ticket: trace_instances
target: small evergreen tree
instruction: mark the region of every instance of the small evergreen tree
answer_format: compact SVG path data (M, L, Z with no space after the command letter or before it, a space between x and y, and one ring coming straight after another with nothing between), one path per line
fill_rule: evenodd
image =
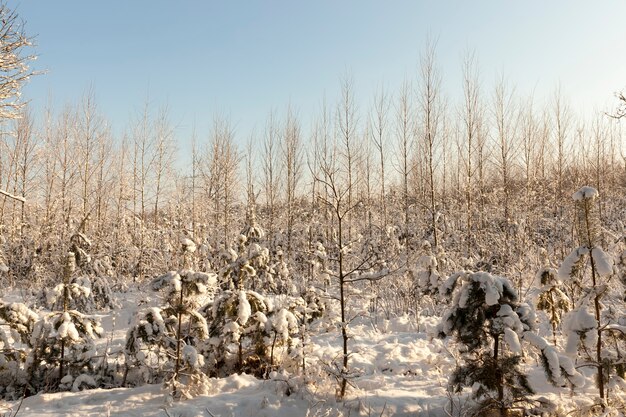
M5 303L0 300L0 396L6 396L13 397L24 394L20 388L25 386L27 382L26 375L24 371L24 363L27 356L29 339L35 324L38 319L37 314L21 303Z
M240 289L236 291L222 291L212 302L201 309L209 324L209 338L203 352L207 358L210 374L218 376L230 375L235 372L245 372L260 376L265 375L269 361L268 351L264 340L265 334L265 327L268 320L267 316L271 310L271 305L265 297L253 291Z
M68 252L63 272L63 282L61 290L63 297L62 310L48 313L34 325L30 340L31 350L27 363L29 382L34 392L43 389L62 389L74 387L73 381L83 373L92 374L94 369L92 358L96 355L95 344L95 338L100 337L103 331L97 319L85 315L79 311L70 309L70 293L72 289L71 277L76 267L76 260L74 252Z
M525 403L530 395L534 393L521 369L521 348L519 338L523 332L530 329L532 325L528 311L524 305L518 303L515 291L507 279L484 273L458 273L455 278L461 281L461 288L455 296L451 307L444 315L442 319L440 337L452 335L467 349L464 363L457 368L451 377L450 384L455 391L460 392L465 385L474 387L473 396L486 409L498 409L504 417L508 409L520 403Z
M92 245L91 241L82 233L75 233L70 240L70 250L76 259L75 268L69 283L61 283L50 289L44 288L40 297L40 303L45 307L51 310L59 310L63 308L64 303L67 303L67 308L87 312L109 308L119 307L113 295L109 281L113 273L111 266L107 257L93 259L89 252Z
M437 268L438 268L438 263L437 259L432 252L430 243L427 241L422 242L422 254L417 261L417 270L415 273L416 283L421 292L425 295L434 295L438 294L441 278Z
M568 360L557 355L542 338L533 333L534 312L528 305L519 302L514 288L508 279L483 272L475 273L467 271L452 275L441 288L449 295L457 288L451 306L444 315L439 326L440 337L453 336L461 346L464 361L454 372L450 380L451 388L459 393L465 385L473 388L473 399L478 400L481 412L488 410L498 410L501 416L506 416L509 409L530 403L529 396L534 393L522 368L522 349L521 340L526 339L540 350L544 367L550 381L559 382L563 379L579 384L580 376Z
M576 228L580 246L575 249L565 258L558 271L559 277L564 281L572 282L580 288L581 296L574 308L564 319L564 332L567 336L566 352L573 357L580 356L586 359L589 365L597 369L597 385L599 393L600 405L604 410L607 400L607 387L610 371L622 362L621 353L624 347L619 346L618 339L614 339L616 343L612 346L605 342L605 333L624 335L624 328L618 322L618 316L609 305L618 302L608 291L608 284L614 276L613 261L600 247L601 239L599 220L596 201L599 192L594 188L585 186L573 194L576 208Z
M557 347L557 341L556 337L558 325L561 323L562 315L567 312L572 308L572 304L570 298L560 289L561 283L557 275L557 271L553 268L547 267L541 269L537 275L542 286L537 303L537 309L545 311L551 324L552 329L553 343Z
M202 377L201 369L204 365L204 357L198 353L199 346L208 336L207 321L198 311L198 296L206 294L216 286L216 275L185 270L177 272L171 271L152 280L152 289L156 291L164 290L166 305L161 308L151 308L137 314L127 335L125 351L127 362L127 373L131 366L140 366L144 368L144 374L151 378L156 374L160 375L161 368L165 368L165 382L175 398L192 395L195 380Z

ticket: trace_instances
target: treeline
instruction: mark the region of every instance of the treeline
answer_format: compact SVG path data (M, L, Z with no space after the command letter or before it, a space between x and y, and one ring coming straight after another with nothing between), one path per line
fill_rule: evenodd
M532 270L522 259L529 248L545 248L551 258L562 259L573 235L567 197L582 184L593 185L603 198L599 216L615 238L624 232L619 220L626 218L623 207L626 163L620 125L604 113L578 117L557 89L544 106L538 106L532 96L521 94L502 77L492 87L484 87L475 57L469 53L463 61L462 97L445 97L433 44L423 52L415 79L405 81L397 92L379 90L362 109L350 76L342 78L337 100L323 104L307 131L294 108L288 108L283 114L269 113L262 132L242 146L229 119L216 117L205 140L194 134L191 149L180 149L176 142L176 130L165 107L157 110L147 103L120 137L115 137L91 90L76 105L35 115L25 107L19 119L4 123L0 144L0 188L18 199L0 195L0 220L7 280L18 284L46 265L59 265L74 233L91 237L95 252L109 258L120 276L142 279L158 271L181 266L180 238L188 238L211 249L226 248L239 236L245 217L254 211L257 223L266 230L267 245L272 253L282 252L292 268L307 269L299 263L315 244L337 238L337 206L346 211L342 226L346 241L375 236L398 239L403 248L403 262L411 262L427 240L436 251L455 255L456 262L480 263L504 273L526 273ZM183 169L177 168L177 158L191 160Z

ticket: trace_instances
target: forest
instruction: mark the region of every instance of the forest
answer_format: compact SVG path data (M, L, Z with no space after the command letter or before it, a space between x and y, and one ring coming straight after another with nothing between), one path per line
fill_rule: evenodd
M82 415L523 416L625 416L626 150L621 123L626 99L618 94L611 110L578 115L557 87L546 101L518 90L503 77L491 85L481 79L478 59L471 53L464 54L461 80L444 80L433 41L420 53L416 72L396 91L379 90L363 107L350 73L340 77L335 97L324 99L310 126L292 105L269 113L261 131L242 139L228 116L214 115L210 132L194 132L190 149L180 147L168 107L147 101L117 136L98 106L95 87L64 108L35 113L20 96L20 87L32 77L46 77L31 70L30 42L13 10L2 4L0 110L0 415L54 415L52 401L69 401ZM446 97L444 83L462 83L462 96ZM140 392L147 409L129 400ZM221 392L234 396L235 400L217 400ZM85 403L110 407L89 411Z

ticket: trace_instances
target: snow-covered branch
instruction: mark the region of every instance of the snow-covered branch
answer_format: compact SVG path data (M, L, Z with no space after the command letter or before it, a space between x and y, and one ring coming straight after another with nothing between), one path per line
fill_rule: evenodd
M27 202L26 201L24 197L14 195L5 191L1 189L0 190L0 194L10 198L13 199L14 199L23 203Z

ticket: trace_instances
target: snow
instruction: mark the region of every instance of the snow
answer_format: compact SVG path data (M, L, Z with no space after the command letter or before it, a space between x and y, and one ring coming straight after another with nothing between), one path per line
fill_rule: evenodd
M594 188L589 186L582 186L578 191L573 194L572 198L577 201L579 201L585 199L594 199L599 196L599 195L598 191Z
M89 376L80 376L66 380L70 391L35 395L25 398L18 415L50 417L134 416L161 417L166 415L177 416L268 416L284 417L327 416L360 416L377 415L405 417L444 417L450 400L462 405L471 390L449 397L445 387L457 361L452 352L458 349L448 340L433 339L427 332L417 330L432 327L440 318L404 316L382 321L375 327L369 319L360 318L351 323L350 364L354 377L346 400L342 402L335 400L335 381L327 377L325 369L341 352L340 335L337 329L312 334L307 346L307 365L310 373L305 382L301 375L274 372L268 380L237 374L222 378L208 378L203 385L204 394L182 401L171 401L170 393L165 391L162 384L148 384L130 388L88 389L92 382ZM159 309L150 305L155 301L141 293L123 294L131 299L121 300L122 307L101 316L106 333L111 334L111 340L99 340L99 350L107 343L112 351L122 349L130 317L153 331L164 325ZM521 347L521 342L527 342L545 351L554 374L564 375L565 369L573 375L570 379L593 395L593 375L582 375L575 370L572 361L562 356L544 339L529 332L519 334L512 330L518 327L512 310L503 306L498 316L512 328L505 332L505 342L514 351ZM577 397L569 398L569 389L549 386L539 365L531 366L530 381L541 395L555 401L578 401ZM294 324L292 314L285 309L272 323L279 332L287 330ZM183 359L187 364L199 364L203 359L192 346L183 345ZM263 313L257 312L248 316L262 323L269 320ZM242 330L235 322L230 322L231 327L224 330L236 333ZM0 404L0 411L5 407L17 407L18 402ZM139 306L138 299L145 299L147 305ZM149 313L153 322L145 320ZM134 315L139 310L144 314Z
M594 247L591 252L596 270L600 276L608 276L613 274L613 261L602 249L598 247Z
M504 328L504 339L509 348L513 353L520 354L522 353L522 349L520 341L516 332L509 328Z
M573 278L575 268L581 257L589 252L587 248L583 247L579 247L570 253L563 261L561 265L558 270L558 277L563 281L567 281Z
M81 374L73 381L71 391L73 392L80 391L82 387L88 386L86 387L92 388L97 387L97 384L92 376L85 374Z
M204 365L204 359L202 355L200 355L194 347L189 345L184 345L182 351L182 357L185 362L193 369L198 369Z
M19 412L20 416L188 416L361 416L376 415L391 416L444 417L451 401L458 405L466 403L471 387L458 394L447 393L448 379L460 359L459 348L452 340L435 338L441 318L436 315L407 315L391 317L359 315L349 320L350 386L345 401L335 399L336 381L328 374L341 355L341 339L338 328L314 322L304 337L292 305L280 296L267 297L267 304L275 306L266 313L252 310L250 302L253 291L235 291L236 299L233 321L226 323L223 330L230 342L244 337L251 321L268 332L275 331L278 338L289 343L288 359L295 361L303 351L306 355L307 376L303 377L296 366L289 369L289 373L281 371L271 372L268 380L236 374L227 377L202 380L201 394L183 401L172 401L171 393L163 389L163 384L151 384L106 390L89 388L97 385L93 375L69 376L64 382L65 392L38 394L25 399ZM582 333L586 342L593 339L595 320L588 310L580 307L566 317L563 327L571 357L561 354L561 347L556 348L543 337L529 331L527 324L536 322L533 308L525 304L502 304L497 311L497 321L501 327L507 354L524 354L531 385L544 397L570 409L597 394L593 382L594 372L578 372L573 358ZM121 308L102 313L99 317L108 337L96 341L97 346L86 354L99 357L106 348L111 358L123 353L128 326L142 326L146 334L165 334L165 326L160 295L143 290L119 293ZM449 277L442 275L440 289L449 294L456 289L453 301L460 305L468 301L467 283L471 282L485 291L485 303L491 306L498 305L503 294L512 290L504 278L484 272L463 271ZM182 358L187 370L202 368L207 353L186 343L182 344ZM72 311L53 316L59 322L56 337L79 338ZM148 284L168 285L185 283L190 274L171 272ZM560 386L548 385L536 353L541 352L554 379ZM215 286L216 274L194 273L193 280ZM11 311L22 320L35 318L25 305L16 306ZM626 329L624 323L608 325L605 330L617 333ZM0 402L0 413L8 407L16 408L18 403ZM568 381L578 387L575 396L569 397ZM297 337L307 341L304 348Z
M238 297L239 299L238 317L238 321L240 325L245 325L252 314L251 310L251 306L247 298L247 295L245 291L241 290Z
M183 251L191 253L194 253L196 250L196 244L191 239L184 237L182 238L181 239L181 245L183 249Z
M26 201L24 197L18 196L10 193L1 189L0 190L0 195L3 195L21 202L22 203L26 203Z
M568 313L564 319L563 324L563 332L567 337L567 341L565 349L566 354L572 358L576 357L578 346L581 342L589 349L594 349L597 338L597 322L594 316L588 312L584 302L580 307Z
M62 316L61 320L63 320L61 324L58 328L57 333L58 337L62 339L69 339L75 341L80 340L79 334L68 312L65 312Z
M289 339L289 334L292 333L297 332L298 328L298 322L296 318L293 313L284 308L282 308L274 317L271 323L274 330L279 334L281 339L285 341Z

